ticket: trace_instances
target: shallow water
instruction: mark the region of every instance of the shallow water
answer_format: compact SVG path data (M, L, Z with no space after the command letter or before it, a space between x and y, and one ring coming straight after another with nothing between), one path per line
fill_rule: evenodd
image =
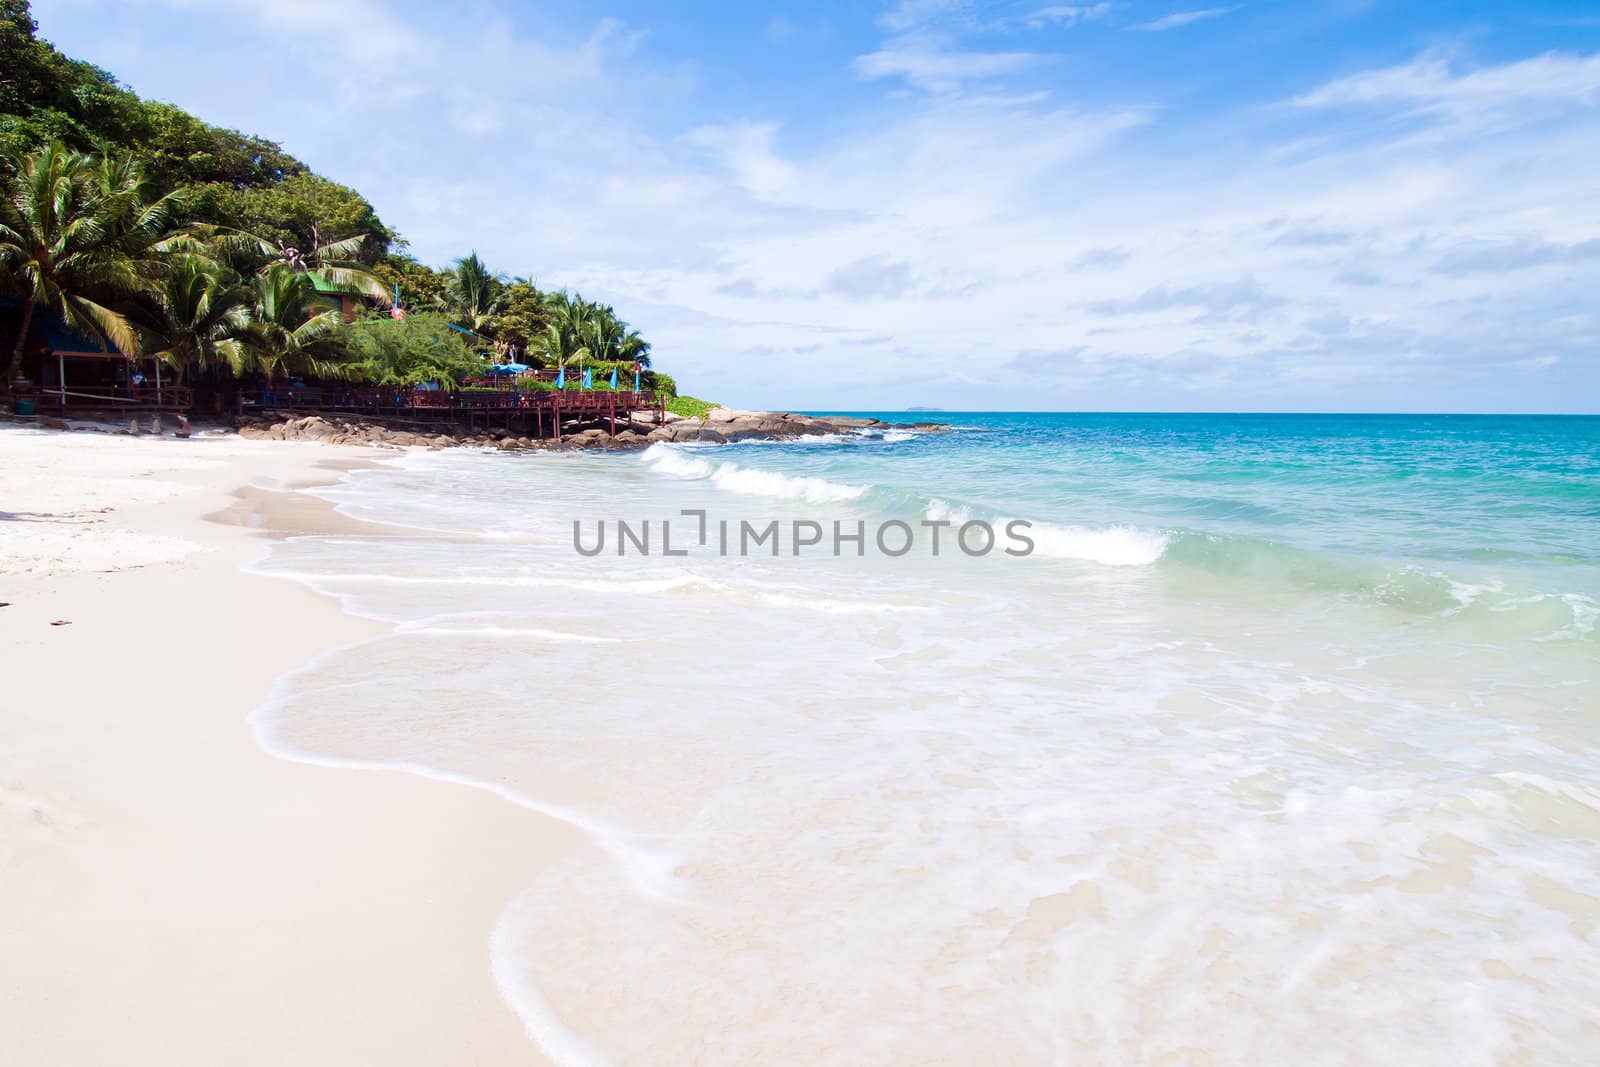
M393 524L393 536L304 538L278 546L261 570L294 576L395 627L389 636L328 654L285 680L256 719L264 744L297 758L387 766L478 784L587 828L593 844L511 900L489 940L499 987L549 1053L566 1062L1111 1063L1582 1063L1600 1046L1600 488L1600 419L965 415L966 431L587 456L419 453L319 491L352 515ZM718 554L716 520L779 522L866 523L867 554L752 555ZM572 521L672 519L683 558L624 556L574 552ZM1032 555L931 553L921 520L1029 520ZM876 552L869 531L897 518L922 538L899 559ZM706 509L713 534L702 548L681 508Z

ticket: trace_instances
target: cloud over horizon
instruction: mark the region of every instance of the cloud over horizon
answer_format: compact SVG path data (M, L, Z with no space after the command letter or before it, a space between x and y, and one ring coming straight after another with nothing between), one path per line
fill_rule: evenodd
M354 0L356 15L328 38L242 2L204 4L226 43L198 51L181 35L199 0L37 0L41 32L66 50L213 121L273 137L323 172L363 190L424 261L439 263L476 247L495 268L606 297L653 340L660 362L697 392L748 405L1369 408L1549 407L1599 393L1600 198L1589 175L1600 152L1600 35L1586 49L1543 47L1488 60L1427 33L1398 60L1390 32L1367 64L1314 62L1197 100L1182 33L1155 33L1227 15L1231 33L1280 31L1252 6L1175 11L1147 4L995 5L957 0L906 0L867 17L800 7L754 20L748 61L737 66L640 15L547 22L494 0L470 0L456 11ZM1171 79L1151 73L1155 50L1178 49Z

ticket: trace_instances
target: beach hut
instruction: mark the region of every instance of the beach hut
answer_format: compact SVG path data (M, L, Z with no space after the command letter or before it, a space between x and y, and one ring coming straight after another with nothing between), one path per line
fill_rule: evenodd
M74 407L143 410L187 407L191 398L190 390L174 388L163 380L162 362L152 357L130 358L100 347L96 341L70 328L55 311L36 307L30 323L20 370L42 405L63 410ZM13 299L0 303L0 348L9 360L23 315L20 303Z
M319 301L327 306L338 310L343 321L347 323L353 322L361 305L366 298L359 290L351 287L337 285L313 270L309 275L313 287L318 295Z

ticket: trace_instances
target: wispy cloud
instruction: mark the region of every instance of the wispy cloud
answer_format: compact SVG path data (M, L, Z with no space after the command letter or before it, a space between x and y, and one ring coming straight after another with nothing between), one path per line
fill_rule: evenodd
M1406 114L1431 115L1466 122L1481 122L1514 111L1566 106L1594 107L1600 104L1600 54L1575 55L1552 52L1520 61L1458 73L1447 58L1430 53L1405 64L1354 74L1331 82L1294 100L1300 107L1319 108L1374 106L1396 107Z
M1108 1L1091 5L1060 5L1044 7L1025 15L1022 22L1031 29L1040 29L1050 26L1072 26L1082 22L1104 18L1112 10L1112 6Z
M852 66L858 76L868 79L899 77L918 88L931 93L948 93L958 91L966 82L992 78L1016 72L1034 62L1039 57L1029 52L998 52L962 50L944 38L928 35L902 35L885 41L877 51L857 57Z
M1180 28L1201 21L1221 17L1240 9L1244 5L1176 12L1157 19L1129 26L1131 30L1143 32L1160 32Z
M1569 266L1600 258L1600 237L1571 244L1525 240L1473 242L1469 245L1452 251L1439 261L1433 269L1444 274L1503 274L1510 271L1549 266Z
M918 404L1375 407L1406 401L1391 383L1426 381L1430 403L1445 407L1566 406L1600 391L1600 209L1594 198L1593 161L1600 157L1600 58L1556 53L1490 64L1433 54L1329 79L1303 95L1256 96L1220 111L1163 109L1164 81L1137 85L1140 110L1108 96L1063 93L1077 67L991 44L1049 1L1008 4L1009 24L983 20L994 6L943 2L897 5L869 56L833 50L825 83L855 70L849 93L818 100L716 96L697 83L706 55L662 54L664 37L608 22L545 23L521 7L503 24L458 19L421 0L395 0L394 30L367 56L306 47L306 24L267 21L244 0L190 0L42 0L34 5L49 37L73 22L67 48L213 121L278 137L316 168L362 189L426 262L441 263L475 245L494 267L610 300L653 341L660 363L697 392L742 405L892 405L916 382ZM492 108L470 110L482 88L462 70L527 71L497 84ZM1120 37L1140 52L1182 43ZM976 92L992 80L1040 94ZM510 0L474 0L475 10L510 10ZM1038 375L1006 370L1024 358Z
M904 33L917 30L931 23L947 19L953 16L967 16L971 10L968 0L901 0L878 17L877 24L883 29L892 33Z

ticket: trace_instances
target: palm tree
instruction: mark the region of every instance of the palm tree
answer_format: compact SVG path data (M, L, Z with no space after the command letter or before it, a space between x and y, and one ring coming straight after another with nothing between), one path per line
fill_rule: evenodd
M542 356L548 362L562 368L571 360L581 365L592 355L589 333L590 305L581 298L561 292L550 295L548 320L538 341Z
M626 323L618 318L612 306L585 300L581 295L555 292L548 298L549 322L541 339L542 354L561 365L573 358L581 364L590 360L611 363L637 362L644 366L650 365L649 345L637 331L629 329Z
M150 354L162 359L176 370L176 383L181 385L187 367L202 369L220 363L238 370L246 360L246 340L251 334L254 292L227 267L205 257L189 253L174 254L152 299L143 302L134 318L144 332L148 346L156 349Z
M650 343L644 340L638 331L629 329L625 332L618 346L618 356L622 361L638 363L641 367L651 367L650 348Z
M553 321L546 324L542 334L537 340L541 356L549 364L562 368L570 361L582 362L589 352L582 343L576 332L565 327L561 322Z
M70 151L58 142L17 159L7 160L0 198L0 282L22 301L22 317L5 375L7 396L12 394L36 308L54 312L71 328L128 357L137 354L140 340L129 322L109 305L148 286L148 279L129 249L154 245L153 233L162 228L170 203L162 200L154 209L142 202L142 181L135 167L104 168L91 157Z
M261 370L271 382L281 371L326 378L340 376L350 356L340 311L322 308L309 273L299 272L283 264L273 264L250 280L250 324L243 336L242 368Z
M461 323L476 332L484 330L505 304L505 284L502 278L490 271L474 251L466 257L458 260L450 273L450 302Z
M218 256L248 261L240 268L260 272L277 267L302 275L313 275L336 289L360 293L386 307L393 301L389 287L360 263L359 257L367 236L362 235L336 240L324 240L315 223L310 226L311 246L306 249L239 229L213 225L196 225L182 244L174 242L173 248L191 251L208 251Z
M154 199L149 199L143 164L131 157L103 157L95 161L90 177L112 220L116 247L130 258L142 277L153 278L162 270L164 257L182 238L182 232L173 228L189 207L190 190L176 189Z

